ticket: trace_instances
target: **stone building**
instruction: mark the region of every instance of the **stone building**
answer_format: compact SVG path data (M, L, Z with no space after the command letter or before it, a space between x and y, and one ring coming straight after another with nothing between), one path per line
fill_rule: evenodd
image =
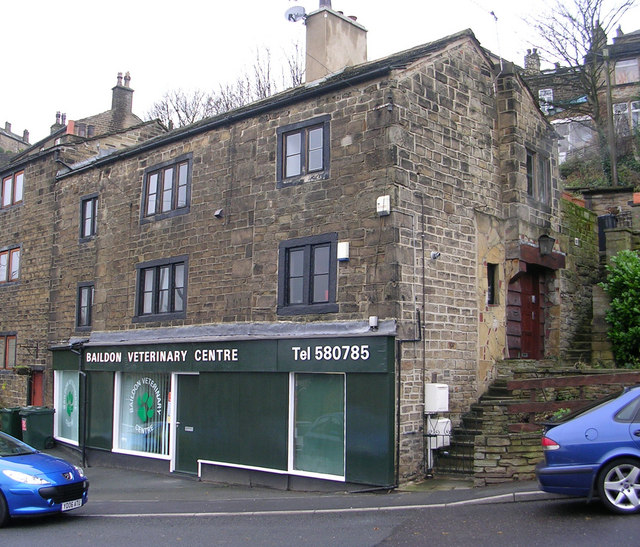
M157 122L143 122L131 113L131 88L124 89L118 76L119 83L113 90L113 109L87 121L115 118L115 123L101 125L96 121L92 135L77 135L72 121L67 124L65 116L58 114L49 136L11 156L8 162L0 167L0 288L0 373L3 388L0 394L0 406L15 406L51 404L53 391L52 376L44 371L50 369L51 356L48 350L51 306L50 294L51 272L57 260L56 239L56 221L60 204L56 200L56 174L67 169L66 165L105 156L119 149L146 140L165 131ZM129 101L123 103L116 100L123 93L129 96ZM87 207L86 215L95 211ZM69 273L62 271L60 275L65 276Z
M13 133L11 123L5 121L5 127L0 129L0 166L4 163L6 163L12 155L23 150L29 146L29 132L25 129L22 136Z
M390 486L420 476L425 470L425 383L448 386L449 408L462 412L483 393L500 358L553 356L561 344L558 277L565 260L558 238L560 212L555 135L517 71L507 62L498 67L469 30L372 62L343 60L316 80L261 101L89 160L65 163L47 185L54 223L47 227L50 259L32 274L38 249L24 244L19 278L0 292L41 284L45 307L38 339L53 352L42 352L42 364L54 369L55 438L83 450L90 460L198 474L205 478L303 488L311 480ZM327 25L327 33L348 43L308 41L308 47L363 48L365 28L325 4L307 16L307 26ZM36 336L24 315L25 301L2 313L2 328L18 338ZM27 224L4 232L18 242L38 233ZM24 205L40 198L26 173ZM16 363L32 362L19 341ZM337 58L324 50L312 58Z
M553 68L541 70L539 53L534 49L526 52L523 75L527 83L538 98L541 109L549 117L560 136L559 153L561 163L572 154L591 149L598 144L597 132L588 114L592 108L586 97L584 78L579 69L557 65ZM602 48L595 57L600 60L598 76L598 104L603 120L606 120L607 94L610 88L614 130L617 137L618 154L628 151L633 145L632 134L638 130L640 120L640 30L625 34L619 27L611 44L607 44L606 35L602 39ZM606 75L607 69L609 73L608 85Z

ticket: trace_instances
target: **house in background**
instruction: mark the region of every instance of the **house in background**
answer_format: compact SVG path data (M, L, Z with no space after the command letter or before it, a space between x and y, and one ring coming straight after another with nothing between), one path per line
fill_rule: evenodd
M21 137L13 133L11 123L5 121L5 127L0 129L0 166L4 163L6 163L12 155L23 150L29 146L29 133L26 129Z
M560 246L560 201L555 134L513 64L496 65L469 30L367 63L364 26L324 4L306 18L307 28L347 42L307 39L314 59L340 59L308 83L244 107L164 134L151 135L154 124L130 127L122 136L140 131L139 141L105 154L60 161L42 179L25 170L23 204L0 212L0 235L20 248L19 277L0 285L12 306L0 311L0 331L17 346L13 363L53 372L54 391L45 401L55 406L55 437L63 444L83 448L90 461L197 474L203 478L302 488L314 481L390 486L423 475L427 466L425 433L428 384L448 387L447 405L453 413L467 410L492 381L498 359L555 356L568 333L563 324L561 290L565 252ZM45 202L52 210L53 224L31 223ZM353 58L341 60L333 51L356 50ZM35 287L39 309L26 300ZM79 151L91 140L81 140L68 151ZM54 350L31 357L31 347Z
M540 57L536 49L527 51L524 64L523 77L533 92L538 98L541 110L547 115L560 136L559 145L559 159L562 164L570 155L588 152L598 145L598 137L592 122L588 116L580 113L580 105L588 103L583 88L579 82L579 73L572 68L557 65L552 69L540 69ZM618 150L618 154L631 151L633 144L632 135L638 131L640 120L640 30L625 34L618 28L617 35L611 44L605 44L599 55L606 62L605 51L608 56L609 83L612 101L612 112ZM607 87L606 78L603 73L600 89L599 103L605 120L607 100Z
M50 368L49 339L51 305L50 294L51 273L57 259L57 237L59 205L54 196L56 174L67 165L103 156L164 132L164 128L157 122L143 122L131 112L131 97L133 92L126 77L123 87L121 74L113 91L112 109L102 114L75 123L58 113L50 135L10 157L9 161L0 167L0 309L0 372L3 388L0 394L0 404L5 407L50 404L53 391L52 375L44 373ZM96 202L88 199L81 214L86 221L78 232L85 238L91 238L95 231ZM77 133L83 123L86 130L83 135ZM58 273L64 278L69 272Z

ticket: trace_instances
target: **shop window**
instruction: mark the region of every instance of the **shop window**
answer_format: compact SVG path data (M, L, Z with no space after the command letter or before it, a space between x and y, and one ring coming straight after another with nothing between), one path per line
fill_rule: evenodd
M86 197L81 200L81 215L80 238L83 240L89 239L96 235L97 231L97 214L98 198L96 194L92 196Z
M339 311L336 301L336 280L337 264L336 257L337 233L290 240L281 243L279 251L279 275L278 314L287 315L313 313L327 313Z
M315 475L325 475L343 477L345 473L345 374L322 374L300 373L292 375L294 403L294 422L291 429L293 438L290 465L292 471L307 473Z
M329 116L324 116L277 129L278 142L277 163L277 180L279 186L283 186L300 183L313 178L327 178L329 162Z
M186 155L171 161L158 165L146 170L144 176L142 207L142 221L158 220L170 216L187 213L189 209L191 180L191 155Z
M11 248L0 251L0 284L16 281L19 279L20 267L20 247Z
M16 334L0 334L0 369L6 369L13 368L16 364L16 360L17 338Z
M169 425L168 413L170 385L170 374L136 373L116 373L116 421L114 435L114 450L127 453L143 454L148 456L169 457Z
M54 406L55 410L54 417L54 436L58 439L63 440L72 444L78 445L79 435L79 407L80 395L79 373L76 371L68 371L56 370L54 373Z
M76 326L79 330L84 329L90 329L92 325L92 317L94 298L94 287L93 283L81 283L78 287L76 322Z
M24 172L23 170L2 179L2 186L0 190L1 196L0 204L2 208L5 208L21 202L23 198Z
M154 261L138 265L137 320L155 320L160 319L183 318L185 314L187 278L187 257L178 257L168 260Z

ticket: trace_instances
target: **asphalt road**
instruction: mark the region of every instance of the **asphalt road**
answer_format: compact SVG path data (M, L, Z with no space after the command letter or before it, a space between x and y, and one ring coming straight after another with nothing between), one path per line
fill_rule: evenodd
M223 514L204 513L196 515L177 514L145 516L138 513L121 513L117 516L91 514L82 510L57 517L14 521L7 528L0 531L0 542L5 545L46 545L70 547L84 545L109 545L114 547L137 545L170 546L181 545L250 546L325 546L366 547L379 545L390 546L426 546L531 547L552 545L573 546L637 545L640 534L640 518L609 515L596 503L587 505L584 501L563 499L512 503L436 506L417 508L382 507L377 510L365 509L313 511L281 511Z

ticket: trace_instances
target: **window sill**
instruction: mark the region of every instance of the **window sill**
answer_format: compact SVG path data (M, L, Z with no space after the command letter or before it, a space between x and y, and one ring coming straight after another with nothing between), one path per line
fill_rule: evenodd
M277 315L288 316L294 315L317 314L335 313L339 311L339 307L337 303L327 303L325 304L289 306L278 306L277 311Z

